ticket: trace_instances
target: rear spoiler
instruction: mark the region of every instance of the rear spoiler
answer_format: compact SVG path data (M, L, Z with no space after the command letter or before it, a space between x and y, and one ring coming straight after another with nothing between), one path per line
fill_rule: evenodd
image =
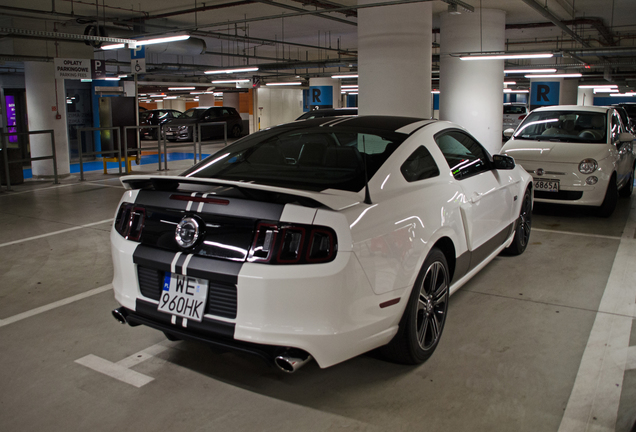
M290 203L296 201L302 205L315 208L324 206L337 211L360 204L363 200L361 194L331 189L319 192L291 189L236 181L178 176L163 176L133 175L120 178L125 189L135 189L165 191L174 191L187 189L187 185L195 185L212 188L221 186L234 188L249 196L249 191L264 192L267 197L276 197L276 200Z

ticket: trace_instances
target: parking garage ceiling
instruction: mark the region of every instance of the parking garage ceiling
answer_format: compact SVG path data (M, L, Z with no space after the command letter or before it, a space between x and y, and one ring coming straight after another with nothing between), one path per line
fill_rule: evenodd
M117 41L187 33L192 37L186 41L147 47L146 60L147 73L140 78L144 81L210 83L206 70L257 65L259 70L239 77L258 77L262 82L322 76L357 71L357 18L359 6L355 0L229 0L201 1L144 0L134 4L121 0L24 0L20 2L0 0L0 73L22 73L23 61L52 61L54 57L79 57L73 52L82 52L107 61L107 73L118 74L130 73L130 53L126 49L104 51L99 47ZM636 3L631 0L432 0L433 19L433 69L439 66L439 44L444 36L439 33L439 14L452 9L460 13L479 13L479 7L505 10L506 14L506 48L508 52L555 52L555 57L533 67L549 65L584 74L583 81L596 82L610 81L626 87L636 86ZM528 59L505 64L507 68L529 65ZM381 3L403 3L422 0L381 1Z

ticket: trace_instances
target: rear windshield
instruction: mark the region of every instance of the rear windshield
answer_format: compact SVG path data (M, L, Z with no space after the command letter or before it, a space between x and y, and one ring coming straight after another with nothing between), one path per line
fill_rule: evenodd
M504 114L524 114L528 111L527 110L525 106L513 105L504 105L503 115Z
M373 132L341 128L342 129L322 128L291 129L282 127L253 134L229 146L210 156L184 173L188 177L213 178L316 191L328 189L337 189L358 192L365 186L365 163L368 179L372 176L408 135L397 133Z
M596 112L556 111L549 111L533 112L526 117L514 134L515 139L537 140L571 142L592 143L607 143L607 126L606 122L607 116L604 112L594 113Z

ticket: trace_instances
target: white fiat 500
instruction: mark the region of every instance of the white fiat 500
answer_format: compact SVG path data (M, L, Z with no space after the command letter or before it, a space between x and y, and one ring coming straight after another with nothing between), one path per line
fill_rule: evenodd
M538 202L591 206L598 207L598 215L607 217L612 214L617 204L618 196L630 196L633 190L635 161L632 142L634 138L626 129L615 109L610 107L574 106L552 106L533 110L516 130L506 130L504 134L512 138L502 147L502 153L513 157L534 178L534 198Z
M526 250L531 228L532 178L508 156L491 155L464 129L448 122L397 117L365 116L303 120L257 132L223 149L178 176L127 176L122 181L126 188L111 232L115 298L122 306L112 312L119 321L133 326L143 324L164 332L169 339L187 339L258 354L289 373L313 358L324 368L379 347L391 360L417 365L429 358L440 341L447 313L449 296L502 251L516 256Z

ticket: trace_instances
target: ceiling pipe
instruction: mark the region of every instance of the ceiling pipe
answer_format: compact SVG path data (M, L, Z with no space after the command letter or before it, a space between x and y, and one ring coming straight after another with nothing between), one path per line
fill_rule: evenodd
M578 42L585 47L590 48L590 45L586 42L577 34L564 24L561 20L546 9L534 0L521 0L526 4L538 12L543 16L549 20L555 25L560 28L565 32L572 37Z

